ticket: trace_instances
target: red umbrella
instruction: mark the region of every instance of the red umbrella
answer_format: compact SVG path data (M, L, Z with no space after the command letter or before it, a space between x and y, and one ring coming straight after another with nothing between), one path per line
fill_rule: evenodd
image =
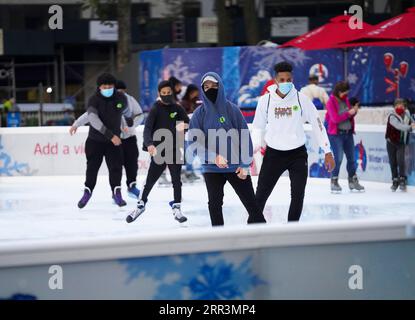
M415 7L407 9L407 12L393 18L387 20L375 26L370 30L360 35L355 40L354 38L353 42L357 41L362 42L362 41L387 40L415 40ZM351 43L350 39L348 42Z
M355 39L362 34L373 29L372 25L362 22L363 29L351 29L349 26L349 16L342 15L330 19L330 22L301 36L298 37L287 42L278 48L289 47L296 47L305 50L311 50L335 48L340 43Z

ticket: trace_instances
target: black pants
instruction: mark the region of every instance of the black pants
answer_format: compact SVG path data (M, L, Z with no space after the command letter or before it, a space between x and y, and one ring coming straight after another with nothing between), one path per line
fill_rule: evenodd
M252 184L251 178L249 175L245 180L239 179L236 173L205 173L204 176L208 194L208 205L212 226L217 226L224 225L223 213L222 210L224 194L224 186L228 180L248 212L249 217L247 223L264 223L266 222L256 203L254 191Z
M392 178L405 177L406 177L405 164L405 145L403 144L396 144L392 143L389 141L387 141L387 149L392 176Z
M305 146L299 147L299 148L287 151L281 151L273 149L267 146L265 154L259 175L256 196L258 206L262 212L268 199L281 175L288 169L291 186L291 201L288 216L288 221L299 221L302 212L305 190L308 174L308 165L307 161L308 155Z
M137 144L137 140L136 136L133 136L122 140L122 148L123 154L124 166L126 173L126 178L127 187L130 187L131 182L136 182L136 180L138 169L138 162L139 152Z
M87 138L85 146L85 150L87 161L87 165L85 186L89 188L92 192L96 184L98 172L104 157L109 171L109 180L112 191L114 191L114 188L121 185L123 156L122 153L122 147L113 145L111 142L100 142Z
M157 164L152 157L151 161L146 180L143 192L141 198L145 203L147 202L149 193L150 193L154 185L160 177L164 170L168 167L170 172L173 187L174 191L174 203L181 203L182 190L181 175L181 170L182 164L167 164L165 163L161 164Z

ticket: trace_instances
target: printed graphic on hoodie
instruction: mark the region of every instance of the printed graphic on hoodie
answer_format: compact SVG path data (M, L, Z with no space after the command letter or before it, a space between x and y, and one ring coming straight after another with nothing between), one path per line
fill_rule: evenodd
M275 110L275 117L278 119L284 117L292 117L292 111L293 107L276 107Z

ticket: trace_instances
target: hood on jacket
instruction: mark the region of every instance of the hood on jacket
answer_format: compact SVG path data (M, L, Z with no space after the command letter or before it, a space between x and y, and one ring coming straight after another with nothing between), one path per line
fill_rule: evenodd
M203 107L208 108L216 108L219 113L226 113L226 108L227 102L225 94L225 89L221 78L217 73L213 72L209 72L204 75L203 74L202 80L208 76L210 76L214 78L218 81L218 94L215 103L212 103L207 97L204 90L203 89L203 84L201 84L201 94L203 103Z

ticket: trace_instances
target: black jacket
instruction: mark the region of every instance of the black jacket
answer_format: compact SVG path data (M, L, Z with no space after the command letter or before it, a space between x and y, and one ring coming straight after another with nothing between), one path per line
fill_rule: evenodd
M123 115L125 116L127 123L132 124L131 113L127 104L127 100L125 95L116 91L114 93L111 97L107 98L105 97L98 91L89 99L87 109L90 126L88 138L103 142L109 142L114 135L120 137L121 131L121 120Z
M173 135L174 142L176 138L176 126L178 121L182 121L189 124L189 119L184 108L176 103L169 105L165 105L158 100L152 107L146 120L144 130L144 135L143 150L146 151L148 146L152 145L156 146L160 144L164 140L156 141L153 140L154 132L159 129L166 129L170 131ZM174 143L173 149L174 149L176 143Z

